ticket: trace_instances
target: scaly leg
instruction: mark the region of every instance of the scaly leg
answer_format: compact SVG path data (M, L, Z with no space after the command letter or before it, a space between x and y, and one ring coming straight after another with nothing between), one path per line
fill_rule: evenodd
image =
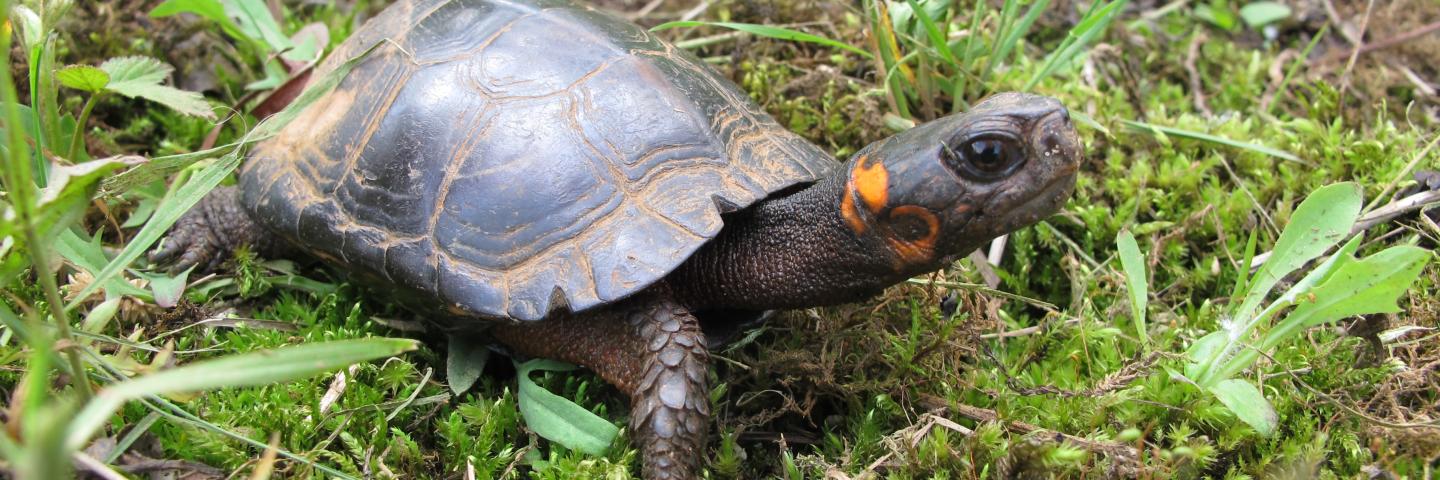
M705 453L709 414L707 373L709 361L705 341L697 320L688 310L673 301L661 286L603 311L526 324L499 326L490 331L494 337L515 351L529 356L558 359L587 367L631 397L630 429L641 450L643 479L699 479L699 469Z
M232 255L236 248L247 246L260 255L271 257L283 256L289 246L253 221L241 207L239 190L235 187L220 187L215 189L181 217L172 228L159 249L150 254L149 258L154 263L170 265L172 271L183 270L192 266L198 266L200 272L213 271Z

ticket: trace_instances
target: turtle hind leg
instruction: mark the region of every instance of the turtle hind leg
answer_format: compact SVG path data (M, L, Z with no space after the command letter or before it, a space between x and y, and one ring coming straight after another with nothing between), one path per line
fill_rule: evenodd
M251 219L241 206L239 188L230 186L216 188L192 208L178 219L159 248L148 256L153 263L168 264L171 271L178 271L193 267L202 272L215 270L226 260L232 256L235 249L246 245L262 256L279 256L286 251L284 244Z
M701 460L704 456L709 421L708 352L697 318L665 294L644 294L598 313L577 315L526 324L497 326L491 331L492 335L512 350L530 356L559 359L587 367L628 395L631 402L629 429L640 449L643 479L699 479Z

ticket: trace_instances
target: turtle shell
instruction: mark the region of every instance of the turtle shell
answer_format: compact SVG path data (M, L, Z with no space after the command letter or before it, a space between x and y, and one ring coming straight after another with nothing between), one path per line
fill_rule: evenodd
M239 179L244 203L255 220L331 263L417 294L451 314L486 319L538 320L557 310L580 311L627 297L663 278L724 227L720 213L744 207L792 185L815 181L835 167L831 157L779 125L739 90L696 58L637 26L594 9L553 1L419 0L396 3L356 31L315 73L319 79L353 56L374 47L332 91L306 108L276 136L256 147Z

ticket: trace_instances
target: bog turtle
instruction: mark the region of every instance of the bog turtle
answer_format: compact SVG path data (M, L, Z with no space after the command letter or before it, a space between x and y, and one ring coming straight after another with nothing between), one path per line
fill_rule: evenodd
M453 330L482 335L518 355L559 359L588 367L631 398L630 421L646 478L696 478L705 447L709 408L707 344L701 322L722 326L742 313L832 305L862 299L915 275L941 268L995 237L1055 213L1072 191L1082 149L1065 107L1052 98L1020 93L996 94L960 114L940 118L867 146L843 163L776 123L740 90L696 58L626 20L559 0L415 0L398 2L361 27L314 72L318 79L365 51L336 87L250 153L236 186L217 189L177 223L154 260L211 269L242 244L268 255L306 254L390 291L416 312Z

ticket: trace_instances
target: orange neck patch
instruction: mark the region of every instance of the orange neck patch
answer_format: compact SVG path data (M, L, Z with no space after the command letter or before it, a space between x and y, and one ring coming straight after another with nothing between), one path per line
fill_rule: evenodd
M841 214L848 226L857 234L864 234L868 229L867 223L856 203L855 196L858 192L860 199L872 215L879 214L885 206L888 198L888 172L882 163L872 163L868 157L862 157L857 160L848 177L841 201Z
M862 200L870 211L877 214L884 208L888 199L888 172L882 163L870 164L869 157L863 157L857 161L851 173L850 178Z

